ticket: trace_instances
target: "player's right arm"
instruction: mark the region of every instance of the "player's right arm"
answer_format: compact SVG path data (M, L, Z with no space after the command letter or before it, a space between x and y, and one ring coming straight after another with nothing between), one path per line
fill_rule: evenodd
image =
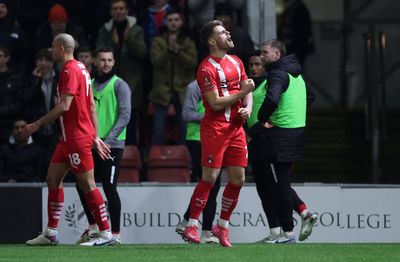
M24 135L29 136L33 133L37 131L40 127L53 121L59 118L64 112L68 111L73 100L74 96L70 94L62 94L59 103L56 104L54 108L45 115L36 121L25 126L24 130L23 131Z

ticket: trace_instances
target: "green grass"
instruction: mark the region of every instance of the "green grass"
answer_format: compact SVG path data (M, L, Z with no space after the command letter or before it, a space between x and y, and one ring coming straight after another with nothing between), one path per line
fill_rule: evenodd
M144 262L171 261L198 262L205 261L209 262L218 261L224 262L247 261L251 262L256 261L286 261L290 262L335 261L400 261L400 244L296 244L292 245L240 244L234 244L233 248L223 248L218 245L161 244L157 245L153 244L149 245L138 244L136 245L123 245L108 247L82 247L71 245L62 245L55 247L29 247L22 245L0 245L0 261L55 261L59 262L66 261L70 262L79 261L139 261Z

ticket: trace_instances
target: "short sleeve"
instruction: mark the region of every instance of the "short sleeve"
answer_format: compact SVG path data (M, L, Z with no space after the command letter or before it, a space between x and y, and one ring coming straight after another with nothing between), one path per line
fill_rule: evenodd
M60 94L69 94L74 95L77 93L79 85L78 83L78 79L76 71L72 70L69 68L65 68L62 73L61 76L61 80L60 82L61 86L59 87L60 91Z
M205 67L201 67L203 68L199 68L197 75L197 80L202 94L203 93L204 93L212 91L217 89L218 87L216 79L215 74Z

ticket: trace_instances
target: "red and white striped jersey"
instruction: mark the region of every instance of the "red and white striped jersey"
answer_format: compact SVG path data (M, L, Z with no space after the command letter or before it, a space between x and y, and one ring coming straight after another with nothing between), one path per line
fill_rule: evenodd
M214 111L207 102L204 95L207 92L217 90L220 97L227 96L240 92L240 82L248 78L245 71L243 64L237 56L229 55L225 55L222 59L214 56L210 55L204 59L199 66L197 74L197 80L202 94L202 98L205 109L205 114L201 124L215 126L216 122L219 125L228 126L232 124L243 125L244 121L237 112L242 106L242 101L240 100L235 104L222 110Z

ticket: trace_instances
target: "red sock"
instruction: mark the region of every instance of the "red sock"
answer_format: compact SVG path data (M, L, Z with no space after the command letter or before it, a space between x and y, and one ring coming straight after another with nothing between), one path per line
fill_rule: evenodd
M300 205L295 208L295 211L299 214L301 214L306 208L307 210L307 205L306 207L305 203L301 203Z
M55 189L49 190L48 195L48 210L47 208L48 215L48 227L53 229L57 229L58 227L58 223L61 215L62 209L64 202L64 192L63 188L59 188Z
M190 210L190 218L194 219L198 219L207 202L208 197L213 184L210 183L202 180L201 179L196 186L191 199Z
M110 228L107 217L106 208L103 198L98 188L96 188L86 194L85 197L90 211L93 215L98 226L100 231L109 230Z
M222 202L220 218L229 221L232 213L237 204L241 188L241 186L234 185L230 183L228 183L224 190L222 198Z

